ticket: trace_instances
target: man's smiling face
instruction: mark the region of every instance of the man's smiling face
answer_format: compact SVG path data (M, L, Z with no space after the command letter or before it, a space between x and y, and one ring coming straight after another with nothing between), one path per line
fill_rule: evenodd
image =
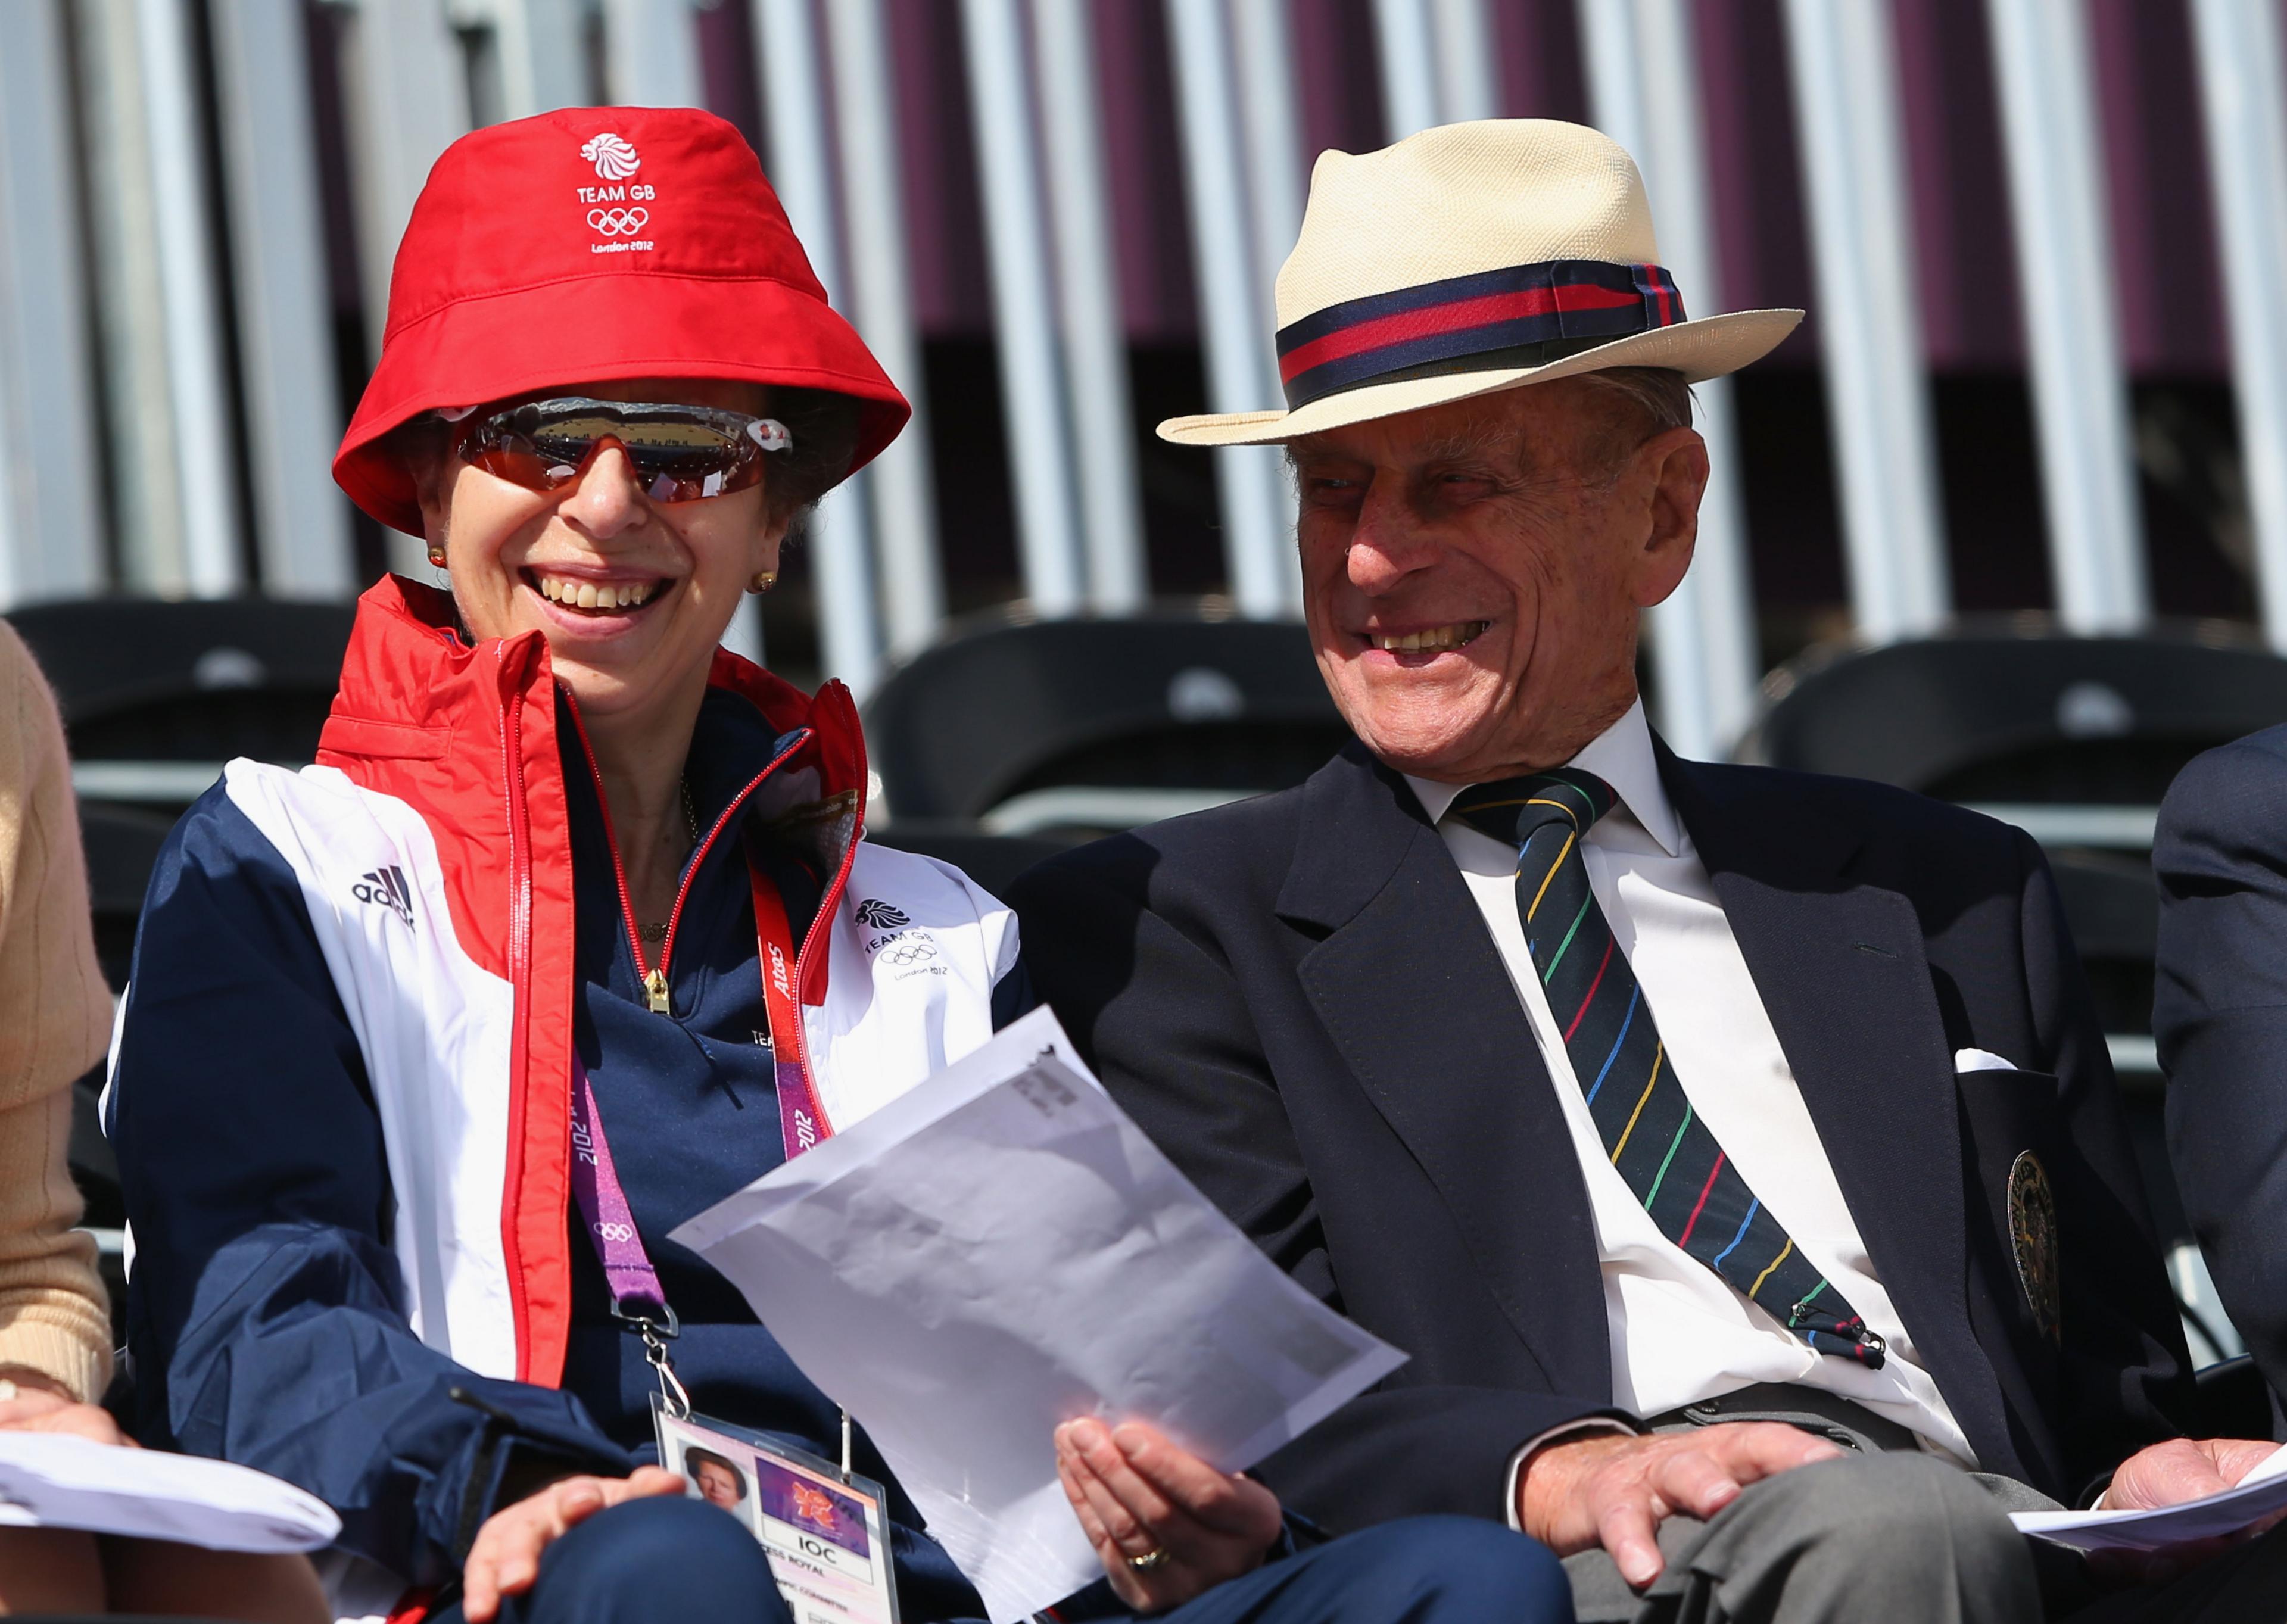
M1302 439L1291 447L1300 495L1299 541L1307 615L1323 677L1350 727L1378 757L1405 773L1454 782L1480 781L1561 764L1597 735L1633 703L1638 613L1673 592L1689 565L1707 462L1699 435L1687 427L1649 432L1639 407L1592 378L1572 377L1394 416Z

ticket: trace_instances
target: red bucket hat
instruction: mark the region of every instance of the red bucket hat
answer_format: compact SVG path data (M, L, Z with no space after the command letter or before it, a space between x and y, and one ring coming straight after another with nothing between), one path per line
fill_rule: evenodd
M896 437L912 408L849 324L833 310L752 150L732 124L698 109L570 108L487 128L461 139L439 157L415 204L394 262L382 353L333 464L336 479L361 509L389 527L417 535L422 527L414 481L377 443L392 431L428 410L467 407L550 386L649 376L726 378L836 392L860 406L854 472Z

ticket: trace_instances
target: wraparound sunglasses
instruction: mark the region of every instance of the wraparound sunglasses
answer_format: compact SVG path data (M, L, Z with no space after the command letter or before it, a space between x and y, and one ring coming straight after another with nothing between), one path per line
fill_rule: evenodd
M495 409L475 408L453 425L454 455L471 466L534 492L554 491L578 478L603 445L615 443L628 456L649 498L665 504L700 500L748 488L763 479L765 453L790 450L793 438L782 422L725 409L680 404L614 401L582 397L550 397Z

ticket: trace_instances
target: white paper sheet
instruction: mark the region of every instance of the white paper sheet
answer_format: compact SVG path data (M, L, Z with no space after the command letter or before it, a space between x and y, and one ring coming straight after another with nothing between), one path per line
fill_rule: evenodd
M326 1504L296 1486L248 1468L211 1460L100 1444L74 1435L0 1430L0 1525L57 1527L161 1539L235 1552L308 1551L330 1543L339 1533L338 1517Z
M2287 1447L2281 1448L2250 1471L2234 1489L2203 1499L2155 1510L2101 1510L2014 1513L2012 1521L2025 1533L2083 1550L2116 1549L2151 1551L2193 1541L2231 1535L2282 1509L2287 1509Z
M1021 1618L1093 1581L1102 1572L1056 1482L1052 1430L1082 1414L1149 1421L1227 1471L1248 1467L1396 1368L1406 1356L1333 1313L1290 1280L1175 1168L1087 1073L1050 1013L1041 1009L998 1034L990 1044L673 1232L736 1285L800 1367L866 1428L937 1536L978 1588L995 1624Z

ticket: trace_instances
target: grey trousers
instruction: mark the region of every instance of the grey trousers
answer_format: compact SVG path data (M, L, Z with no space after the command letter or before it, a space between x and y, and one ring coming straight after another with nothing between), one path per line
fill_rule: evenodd
M1658 1531L1666 1570L1642 1595L1632 1591L1601 1549L1565 1559L1579 1624L2000 1624L2070 1619L2073 1624L2287 1624L2287 1525L2166 1583L2102 1595L2078 1580L2077 1558L2054 1553L2038 1573L2032 1546L2007 1520L2008 1506L1976 1477L1927 1456L1894 1454L1855 1456L1801 1468L1754 1485L1710 1522L1671 1517Z

